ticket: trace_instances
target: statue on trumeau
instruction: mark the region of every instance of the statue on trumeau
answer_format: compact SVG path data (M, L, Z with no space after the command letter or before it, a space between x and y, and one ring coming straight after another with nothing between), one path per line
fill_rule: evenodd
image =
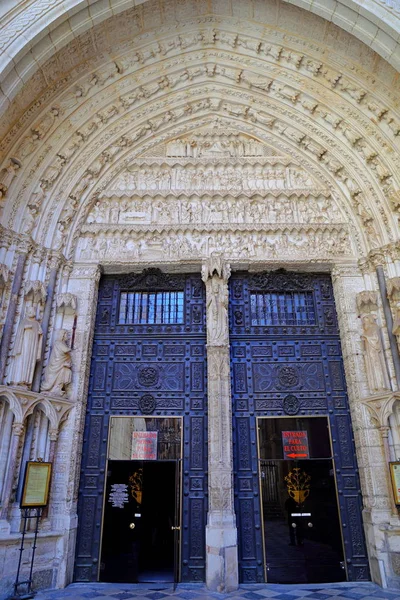
M214 274L207 282L208 289L207 292L207 343L218 346L228 344L228 289L225 281Z
M53 394L63 396L66 392L65 387L72 381L72 370L71 372L72 363L70 354L71 349L67 342L67 332L64 328L57 331L55 341L51 351L50 358L44 374L44 380L41 387L41 391L48 392Z
M230 266L219 253L213 251L207 261L202 265L202 279L206 286L207 324L207 344L218 346L229 344L228 321L228 289L227 282L231 273Z
M371 393L389 389L390 387L384 355L379 326L377 323L376 318L373 314L365 314L362 318L363 333L361 337L363 344L364 357L368 384Z
M36 365L41 356L43 337L41 326L36 317L36 309L32 306L28 306L26 310L25 316L21 321L18 327L12 354L12 363L8 383L12 385L20 385L29 387L32 382Z

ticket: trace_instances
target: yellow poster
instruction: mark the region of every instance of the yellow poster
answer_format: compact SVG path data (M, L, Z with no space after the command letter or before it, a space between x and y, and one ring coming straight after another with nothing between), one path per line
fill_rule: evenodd
M400 506L400 462L389 462L390 467L391 477L394 496L395 504Z
M29 461L26 466L25 478L21 503L21 508L44 506L47 504L50 478L51 472L51 463L37 462Z

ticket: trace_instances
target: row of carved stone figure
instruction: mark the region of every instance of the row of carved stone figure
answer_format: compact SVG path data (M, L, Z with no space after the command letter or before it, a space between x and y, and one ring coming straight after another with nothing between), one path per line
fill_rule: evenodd
M263 191L271 189L309 188L315 185L308 173L297 170L280 168L274 170L269 165L265 166L255 165L248 166L228 165L229 166L201 167L188 166L184 167L166 168L155 167L131 168L129 172L122 173L112 188L119 191L144 190L208 190L212 191L227 190L251 191L256 190Z
M96 260L100 259L115 260L132 260L144 257L152 258L161 256L168 259L205 256L214 251L222 251L233 258L259 258L276 257L284 255L307 257L312 256L333 256L347 254L351 252L347 231L338 229L334 231L319 229L311 232L295 231L289 234L278 232L254 232L250 234L227 232L229 233L203 234L190 232L173 234L156 234L149 232L121 235L115 234L111 237L97 236L86 236L80 239L77 254L79 259L86 260Z
M172 157L194 158L205 157L248 157L263 156L265 152L265 145L251 138L245 138L236 134L228 137L220 134L212 136L204 136L203 139L195 138L191 138L177 139L167 144L166 151L166 155Z
M339 213L333 205L331 199L323 196L309 197L288 197L270 198L260 201L239 198L235 199L179 199L169 198L168 200L135 198L131 199L114 199L110 200L105 198L98 200L88 216L87 223L138 223L149 224L166 223L170 224L187 223L209 224L214 223L275 223L279 222L300 223L318 223L338 222L342 220Z
M36 366L42 355L43 341L43 334L40 322L36 316L37 309L33 306L27 306L25 316L19 323L11 356L11 363L7 383L14 386L22 386L29 389L32 383ZM56 395L64 395L66 386L71 382L72 374L71 348L67 343L67 333L66 329L60 329L56 333L49 360L44 372L44 377L41 387L41 391Z

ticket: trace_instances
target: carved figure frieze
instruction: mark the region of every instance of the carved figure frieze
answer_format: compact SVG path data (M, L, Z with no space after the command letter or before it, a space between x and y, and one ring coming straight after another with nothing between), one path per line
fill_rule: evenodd
M87 218L87 224L185 224L244 223L338 223L344 221L342 216L331 198L322 193L313 195L307 193L266 195L250 198L246 196L229 194L213 197L203 193L201 198L196 195L189 197L169 195L165 198L161 196L150 197L139 192L131 197L125 197L130 194L129 181L125 181L126 193L120 192L121 197L103 197L97 200Z
M13 385L29 387L32 382L35 368L37 361L41 358L42 342L43 344L41 324L36 317L36 308L33 306L27 306L25 316L20 322L18 326L13 349L11 355L11 365L7 383Z
M70 383L72 379L72 370L71 349L67 342L68 333L65 329L61 329L56 332L55 340L50 353L49 361L45 369L43 382L41 386L41 390L50 394L63 396L66 394L66 388Z
M84 235L80 238L76 253L77 260L88 261L97 261L161 260L196 259L209 256L213 252L222 252L227 256L237 259L257 259L261 260L283 258L300 258L304 259L349 256L352 252L351 245L347 229L341 226L292 227L287 229L273 229L260 226L242 230L216 231L211 228L202 231L190 230L170 230L160 231L158 227L152 231L132 229L123 225L121 229L108 227L108 231L98 231L96 236L90 225L84 228Z
M236 133L225 134L221 134L220 130L215 132L211 129L209 132L202 134L187 136L173 140L166 145L166 157L218 158L245 157L260 157L268 155L268 148L256 139Z
M131 165L128 170L122 172L104 193L109 196L114 195L119 196L123 195L131 196L133 192L140 192L171 191L177 193L181 191L214 192L218 191L237 192L248 192L289 189L318 189L318 185L307 172L299 168L257 163L253 164L249 163L238 164L232 163L223 164L219 163L214 165L206 162L194 165L192 163L180 166L171 166L164 164ZM303 143L308 150L320 157L327 151L310 139ZM94 165L89 170L94 175Z

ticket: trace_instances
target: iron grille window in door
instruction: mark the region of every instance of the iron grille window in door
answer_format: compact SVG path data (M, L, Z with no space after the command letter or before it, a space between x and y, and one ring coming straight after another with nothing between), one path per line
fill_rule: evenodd
M312 292L250 292L251 312L251 319L252 325L294 325L315 325L316 321L315 310Z
M119 324L180 324L184 322L184 291L138 291L136 292L122 292L120 297L119 318Z

